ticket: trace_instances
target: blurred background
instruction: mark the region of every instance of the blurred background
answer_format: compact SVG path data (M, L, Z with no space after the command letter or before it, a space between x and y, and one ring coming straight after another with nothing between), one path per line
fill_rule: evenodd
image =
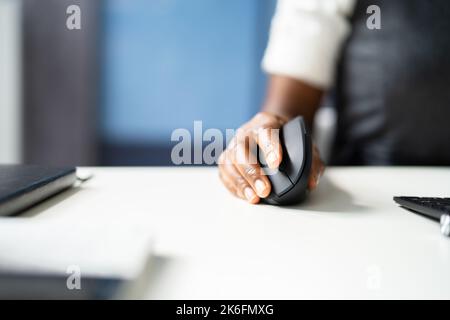
M271 18L276 0L189 0L0 0L0 66L1 70L0 97L0 162L16 162L75 165L170 165L171 133L175 128L193 129L194 120L202 120L204 127L224 128L236 128L245 121L258 109L263 96L265 78L260 69L260 63L265 47ZM81 30L66 29L67 7L73 4L81 6Z
M59 165L170 165L171 133L175 128L186 128L192 131L194 120L203 120L203 128L237 128L258 110L264 97L265 77L259 66L267 41L271 18L276 4L275 0L49 0L0 0L0 163L29 163ZM74 4L81 7L81 30L70 30L66 27L67 7Z

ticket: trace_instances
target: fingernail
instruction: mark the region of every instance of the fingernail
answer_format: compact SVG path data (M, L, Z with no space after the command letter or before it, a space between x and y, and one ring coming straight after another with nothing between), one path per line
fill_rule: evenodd
M266 160L267 160L268 164L272 166L275 166L277 161L277 157L275 153L273 151L269 153Z
M256 179L255 185L257 192L259 196L263 196L265 193L266 189L266 185L262 180L258 179L257 181Z
M320 185L319 184L323 175L323 171L319 173L317 177L316 183L316 187Z
M253 190L249 187L247 187L244 191L245 197L246 197L248 201L252 201L256 196Z

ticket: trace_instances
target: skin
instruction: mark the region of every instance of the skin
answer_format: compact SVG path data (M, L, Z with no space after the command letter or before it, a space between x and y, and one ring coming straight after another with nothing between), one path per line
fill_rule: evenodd
M243 125L237 132L236 136L219 158L219 176L225 187L234 195L255 205L271 193L271 183L260 167L253 152L253 147L257 144L263 153L269 167L277 168L282 160L282 149L278 139L278 133L276 129L280 129L285 123L299 115L303 116L310 128L323 95L323 91L298 80L283 76L273 75L269 81L266 99L261 112L257 113L251 120ZM314 144L312 168L308 183L308 188L313 191L317 186L325 167L320 157L319 152Z

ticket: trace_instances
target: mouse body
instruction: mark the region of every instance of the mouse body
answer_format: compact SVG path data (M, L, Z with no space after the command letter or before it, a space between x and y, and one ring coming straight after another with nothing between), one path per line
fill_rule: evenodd
M269 204L282 206L298 204L306 198L308 191L307 187L312 163L312 144L311 137L307 130L303 117L297 117L284 125L280 131L280 142L282 146L282 161L278 170L273 170L264 165L265 161L259 161L272 185L272 189L270 195L262 201ZM257 156L261 157L259 151Z

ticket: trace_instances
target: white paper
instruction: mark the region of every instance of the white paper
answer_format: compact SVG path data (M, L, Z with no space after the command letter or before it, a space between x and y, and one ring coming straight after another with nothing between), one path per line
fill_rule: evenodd
M0 221L0 272L56 273L65 274L75 267L84 275L107 277L117 277L127 279L134 279L142 272L149 260L151 249L151 237L148 231L134 224L108 222L91 224L73 223L65 223L58 221L8 218Z

